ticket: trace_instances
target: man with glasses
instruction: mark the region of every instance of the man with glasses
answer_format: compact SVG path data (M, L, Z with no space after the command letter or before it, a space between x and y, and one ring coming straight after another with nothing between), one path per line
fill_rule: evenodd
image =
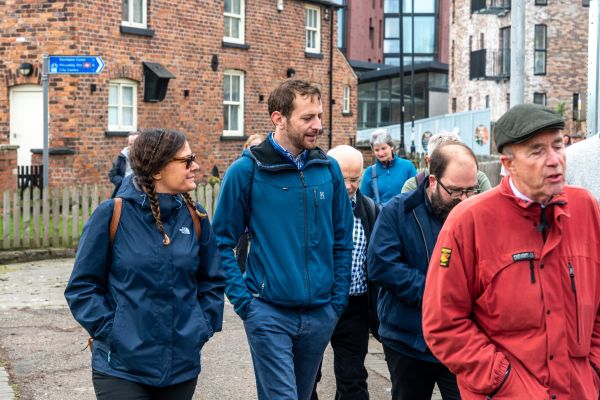
M421 323L421 306L429 261L439 233L445 220L450 212L459 202L478 193L477 160L471 149L461 142L448 142L439 145L431 155L430 164L430 174L414 191L396 196L385 204L374 227L368 252L369 279L380 287L378 302L379 332L392 382L392 400L404 399L419 400L430 399L436 382L445 400L460 398L454 375L434 357L423 339Z
M536 105L519 105L510 109L495 124L494 135L501 162L508 174L497 187L456 207L447 220L439 236L429 267L423 305L423 328L426 341L433 353L454 373L463 399L598 399L600 362L600 210L593 196L583 188L565 185L565 148L563 140L564 119L554 112Z

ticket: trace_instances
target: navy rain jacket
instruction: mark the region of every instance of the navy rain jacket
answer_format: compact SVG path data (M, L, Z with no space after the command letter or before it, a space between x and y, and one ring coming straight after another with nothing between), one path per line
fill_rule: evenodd
M380 287L377 309L380 322L379 333L381 341L394 349L423 360L437 362L427 347L423 337L421 307L429 261L443 223L432 216L430 202L425 191L429 179L425 179L416 190L395 196L383 207L375 224L368 249L369 279ZM401 348L395 346L397 342Z
M111 250L109 239L109 226L114 206L114 200L105 201L99 206L85 225L77 253L74 268L65 292L65 296L74 317L94 339L92 361L92 368L101 373L157 387L168 386L196 378L200 371L200 350L205 342L222 327L225 281L214 235L207 217L201 220L201 239L196 238L193 221L181 195L159 194L161 220L172 242L168 247L162 244L163 237L155 225L147 195L136 188L131 175L124 179L118 196L123 198L120 221Z
M275 150L268 139L246 151L233 163L225 174L214 219L214 226L227 278L226 294L243 320L246 315L246 308L254 296L283 307L315 307L330 303L337 314L341 315L347 304L350 283L353 221L351 204L344 185L342 173L336 161L328 157L318 148L310 151L304 169L300 171ZM247 225L251 238L250 250L244 276L240 272L233 250Z

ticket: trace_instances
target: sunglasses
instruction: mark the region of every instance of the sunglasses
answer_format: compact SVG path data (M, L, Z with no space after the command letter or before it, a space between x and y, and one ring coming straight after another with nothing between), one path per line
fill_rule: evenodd
M170 161L175 161L184 162L185 164L186 169L190 169L192 165L192 163L194 163L196 159L196 154L192 153L187 156L183 157L175 157Z

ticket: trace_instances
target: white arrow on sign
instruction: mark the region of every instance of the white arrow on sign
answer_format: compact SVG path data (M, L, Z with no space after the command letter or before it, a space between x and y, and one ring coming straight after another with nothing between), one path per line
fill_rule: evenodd
M98 74L99 73L102 71L105 65L101 57L97 56L95 58L97 62L98 66L95 72Z

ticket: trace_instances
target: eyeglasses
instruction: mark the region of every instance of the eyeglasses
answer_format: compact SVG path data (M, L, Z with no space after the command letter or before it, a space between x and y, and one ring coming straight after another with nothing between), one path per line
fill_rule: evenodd
M436 178L439 184L448 194L452 199L460 199L463 195L469 198L481 192L478 188L468 188L464 189L462 188L458 188L448 189L440 180Z
M183 157L175 157L170 160L172 161L176 161L185 162L185 165L186 169L190 169L192 165L192 163L194 163L196 159L196 154L192 153L187 156Z

